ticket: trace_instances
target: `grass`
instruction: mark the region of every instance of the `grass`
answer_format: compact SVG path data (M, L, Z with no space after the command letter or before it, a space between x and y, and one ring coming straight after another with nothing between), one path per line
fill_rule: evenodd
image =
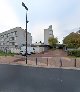
M80 57L72 56L68 56L66 57L73 58L80 58Z
M0 56L14 56L15 54L16 53L6 52L8 53L1 51L0 52Z

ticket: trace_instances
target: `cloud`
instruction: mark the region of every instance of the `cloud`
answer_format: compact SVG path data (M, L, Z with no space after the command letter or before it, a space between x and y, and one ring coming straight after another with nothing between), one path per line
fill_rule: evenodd
M25 11L23 7L22 9L21 3L22 1L27 5L29 9L28 12L28 19L30 22L28 24L28 31L31 32L33 38L33 42L40 41L44 42L44 29L47 29L51 24L53 27L53 33L56 38L57 36L60 42L61 42L63 38L64 37L70 33L71 31L72 33L72 29L80 27L80 1L78 0L46 0L48 1L44 0L27 0L29 1L23 0L0 0L0 32L5 31L9 29L17 26L21 26L21 27L25 28L25 12L24 15L21 12ZM12 3L10 2L14 2L14 4ZM19 7L21 8L18 8Z
M6 0L0 0L0 32L8 30L11 28L18 26L20 25L18 24L20 24L17 16L12 8Z
M33 39L33 44L35 42L39 42L40 41L44 42L44 29L47 29L51 24L53 27L53 33L55 37L58 37L59 36L58 31L59 29L58 28L59 24L56 22L51 22L45 23L47 22L41 22L43 23L34 24L31 29L33 31L31 31Z
M80 1L78 0L75 1L75 0L50 0L49 1L47 0L47 2L44 0L44 1L42 0L38 1L34 0L32 4L31 10L32 14L32 18L31 16L29 17L33 19L30 21L33 21L33 23L30 30L32 30L33 41L40 41L40 40L44 41L44 29L47 28L48 28L48 26L52 24L53 26L53 32L56 38L57 36L59 40L61 43L63 39L63 37L64 37L69 34L72 30L73 29L79 27L80 23L80 17L79 19L80 13L80 4L79 6ZM38 3L35 3L36 2Z

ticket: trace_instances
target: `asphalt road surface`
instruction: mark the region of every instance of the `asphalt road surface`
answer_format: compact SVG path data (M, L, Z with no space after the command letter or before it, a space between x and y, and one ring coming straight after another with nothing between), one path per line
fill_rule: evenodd
M25 66L15 65L5 65L7 64L3 65L1 63L0 68L0 92L80 92L80 71L78 70L72 70L56 69L40 68L34 68Z

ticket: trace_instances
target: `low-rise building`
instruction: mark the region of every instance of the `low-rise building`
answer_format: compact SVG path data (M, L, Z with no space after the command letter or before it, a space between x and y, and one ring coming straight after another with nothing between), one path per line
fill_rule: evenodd
M36 43L35 43L30 46L34 49L35 53L39 53L44 52L50 49L52 47L50 45L46 45L40 42Z

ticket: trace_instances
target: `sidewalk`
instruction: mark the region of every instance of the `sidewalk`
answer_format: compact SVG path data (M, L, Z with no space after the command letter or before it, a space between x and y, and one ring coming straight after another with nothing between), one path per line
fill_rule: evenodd
M80 59L77 59L76 62L76 68L75 65L75 59L71 58L73 59L65 57L48 57L48 63L47 61L47 57L38 57L37 61L38 60L36 65L36 60L33 56L33 58L30 57L29 59L28 57L27 64L26 63L25 58L16 57L6 56L2 56L4 57L0 57L0 64L5 64L18 65L26 66L35 67L51 68L57 68L70 69L75 69L80 70ZM62 61L62 67L61 65L60 58Z

